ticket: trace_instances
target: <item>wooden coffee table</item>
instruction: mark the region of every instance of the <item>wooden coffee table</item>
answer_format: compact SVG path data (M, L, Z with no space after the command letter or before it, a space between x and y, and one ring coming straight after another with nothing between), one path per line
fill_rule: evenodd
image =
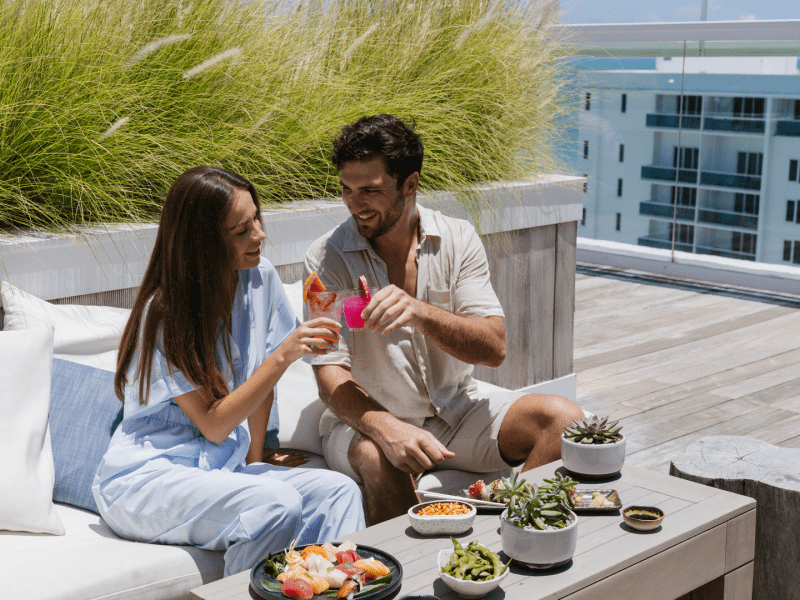
M626 466L616 479L599 483L582 481L578 488L617 489L624 506L635 504L656 505L667 513L661 528L651 532L637 532L625 525L619 512L579 517L579 536L576 552L571 562L555 571L532 571L512 564L510 576L486 599L525 600L568 598L572 600L686 600L698 598L705 600L751 600L752 590L756 513L754 499L631 466ZM397 599L407 594L433 594L444 600L459 598L438 578L436 559L439 549L453 548L448 536L427 537L417 534L404 516L346 536L356 543L377 547L394 555L403 564L404 578ZM248 571L193 589L190 598L194 600L251 600ZM476 539L496 552L501 553L498 514L479 512L471 532L456 537L464 542ZM562 466L559 461L525 473L527 481L539 483Z

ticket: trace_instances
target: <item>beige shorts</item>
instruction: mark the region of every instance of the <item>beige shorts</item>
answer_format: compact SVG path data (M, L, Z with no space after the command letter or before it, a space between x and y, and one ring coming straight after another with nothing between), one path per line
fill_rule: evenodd
M526 393L506 390L484 392L472 398L474 405L465 415L454 430L443 420L437 416L427 418L421 428L431 433L453 453L455 457L433 467L432 471L448 469L454 469L479 473L488 473L516 466L508 464L501 456L497 441L500 426L510 406ZM329 434L321 439L324 457L330 469L346 474L360 484L362 480L351 467L348 457L349 448L354 438L363 435L337 419Z

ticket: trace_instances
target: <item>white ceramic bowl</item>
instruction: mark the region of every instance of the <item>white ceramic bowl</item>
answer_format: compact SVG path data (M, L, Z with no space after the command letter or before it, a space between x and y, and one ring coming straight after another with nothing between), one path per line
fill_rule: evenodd
M568 562L574 554L577 543L577 530L578 517L571 511L572 522L562 529L552 530L540 530L518 527L506 520L507 510L501 514L501 541L503 552L511 558L531 568L538 569L545 569L556 568Z
M626 448L626 440L624 436L620 441L609 444L581 444L566 439L562 433L561 442L561 457L564 467L574 475L592 478L599 478L611 476L617 473L621 470L624 463Z
M475 507L466 503L461 503L469 509L469 513L462 515L421 516L417 514L421 509L432 504L440 503L443 501L432 501L418 504L408 510L408 515L411 526L419 533L423 535L455 535L463 533L469 530L473 525L477 512Z
M446 585L459 596L466 598L479 598L486 595L498 587L504 579L508 576L510 569L508 569L499 577L486 581L468 581L456 578L442 571L442 568L447 565L453 552L452 548L447 550L440 550L437 559L439 576Z

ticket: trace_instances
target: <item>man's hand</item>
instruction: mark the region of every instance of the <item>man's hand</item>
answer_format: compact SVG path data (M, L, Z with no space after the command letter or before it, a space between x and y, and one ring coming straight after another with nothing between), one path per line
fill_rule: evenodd
M365 328L370 329L383 335L387 335L405 326L414 327L419 326L426 304L417 299L412 297L403 290L394 285L389 285L374 295L369 303L362 312L362 316L365 320Z
M452 458L456 455L450 451L430 433L414 426L395 419L393 423L383 428L379 439L375 440L381 448L389 461L398 469L408 474L419 474L439 464L443 463L445 459Z

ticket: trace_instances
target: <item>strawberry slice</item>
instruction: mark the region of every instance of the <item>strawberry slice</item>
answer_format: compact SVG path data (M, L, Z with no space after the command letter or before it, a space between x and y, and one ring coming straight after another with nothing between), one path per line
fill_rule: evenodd
M289 598L296 600L310 600L314 594L312 586L309 582L301 579L290 578L285 581L282 586L282 593Z

